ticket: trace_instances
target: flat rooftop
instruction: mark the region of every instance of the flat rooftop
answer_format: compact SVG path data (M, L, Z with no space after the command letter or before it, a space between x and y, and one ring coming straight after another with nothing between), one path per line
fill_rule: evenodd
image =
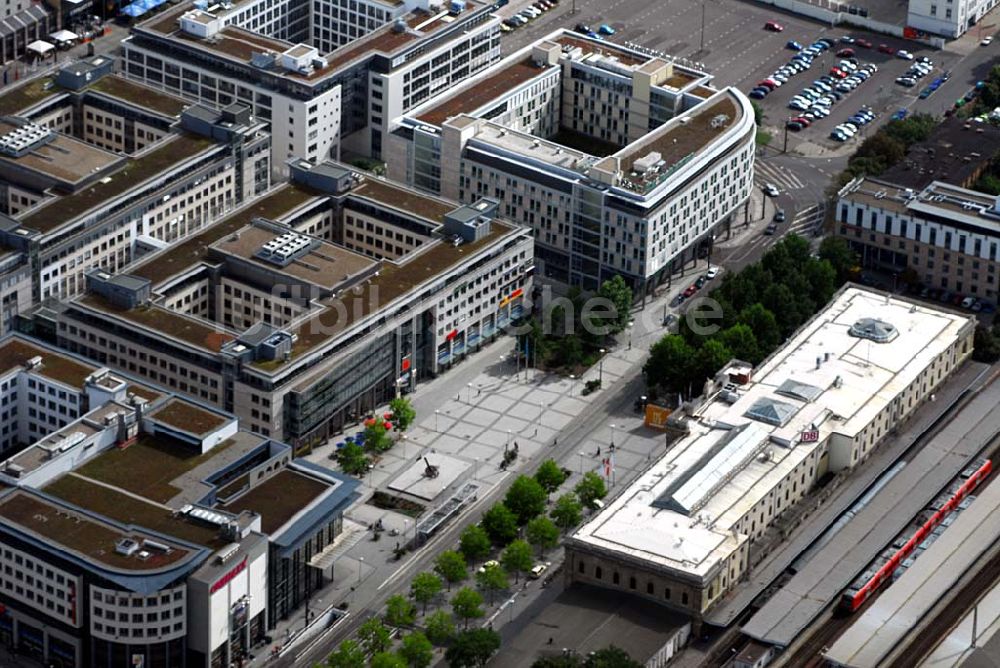
M732 91L721 91L714 101L708 100L684 115L676 117L615 154L621 170L640 192L647 192L663 181L672 173L716 140L729 128L741 120L744 111ZM659 153L664 167L650 177L632 174L635 162L653 152ZM716 127L716 118L723 122Z
M198 262L207 259L209 247L221 239L249 225L254 218L274 220L317 198L320 193L295 185L285 184L256 200L202 231L173 244L164 251L153 255L129 269L129 274L150 280L155 285Z
M876 668L919 626L934 606L958 589L960 579L972 569L976 561L996 545L1000 535L1000 524L996 519L1000 510L1000 486L994 482L976 491L977 497L912 565L859 616L823 656L839 665L857 668Z
M30 81L24 85L13 87L5 87L4 91L0 98L0 116L6 116L15 115L19 112L32 106L39 102L64 91L54 83L53 78L44 77Z
M842 196L845 200L899 214L934 220L964 230L993 235L1000 233L1000 211L996 210L997 197L941 181L933 181L919 191L880 179L865 178L845 190Z
M30 371L62 383L68 386L82 389L86 378L98 369L69 357L29 343L19 338L10 338L0 344L0 373L24 366L27 361L39 355L42 359L42 364Z
M42 492L117 522L144 528L168 536L216 550L228 544L228 540L222 537L218 528L179 514L173 508L146 500L139 496L127 493L92 481L73 473L68 473L43 488Z
M415 190L397 185L380 179L372 178L367 178L351 191L351 196L365 198L382 206L396 209L411 215L415 215L437 223L442 223L445 216L459 207L457 204L423 194Z
M19 157L0 155L0 161L24 170L36 172L74 188L77 184L90 178L95 174L106 170L122 160L121 156L114 153L66 135L54 133L54 141L39 146ZM0 135L6 134L16 129L15 125L0 120Z
M246 437L235 437L221 443L205 453L197 452L191 445L163 436L152 436L143 432L136 442L124 449L112 448L92 459L75 471L77 475L143 498L157 504L165 504L184 492L183 485L177 483L182 476L204 464L221 458L230 447L237 447L240 453L259 444L256 439L240 440Z
M702 578L748 537L729 530L834 432L852 438L905 389L933 359L973 326L970 318L916 305L850 285L755 371L751 384L741 387L733 404L713 396L688 423L690 432L605 508L576 532L573 542L623 554ZM874 315L894 325L899 335L889 343L880 344L848 334L852 325ZM820 433L818 442L802 443L798 436L814 424ZM831 357L816 369L816 359L827 354ZM757 456L766 450L767 459Z
M101 78L89 86L87 90L101 93L170 117L179 117L181 113L190 103L182 99L143 85L138 84L117 75L108 75Z
M422 122L439 126L447 119L461 114L472 114L477 110L492 102L505 93L551 70L549 66L543 67L535 64L530 56L506 65L494 71L475 78L467 85L458 87L454 94L421 112L416 118Z
M301 511L330 489L332 485L294 471L286 469L265 480L222 508L228 512L238 514L243 511L252 511L261 515L261 530L272 536Z
M176 167L216 144L212 140L187 134L175 134L157 144L147 152L124 161L123 166L103 179L74 193L50 200L48 204L36 209L20 220L24 226L44 233L54 230L96 207L125 194L143 182L163 172Z
M272 264L255 256L256 252L266 243L277 237L280 233L259 226L251 225L217 242L213 247L217 251L236 257L274 272L294 277L308 283L332 290L350 278L365 273L378 265L377 261L341 246L323 242L316 248L302 255L284 267Z
M148 416L171 427L199 436L206 434L219 428L228 421L225 417L217 413L201 408L190 402L175 398L169 401Z
M1000 129L988 123L978 123L954 117L947 118L934 129L928 139L911 146L903 160L891 167L881 175L880 179L914 189L922 189L934 181L941 181L956 185L969 187L981 171L1000 153Z
M160 569L182 561L192 553L190 549L164 537L151 535L138 527L127 530L60 504L55 503L24 489L18 489L0 497L0 517L20 527L44 542L59 545L89 561L99 563L111 569L123 571L150 571ZM170 552L149 549L150 556L146 559L119 554L116 550L116 545L122 538L131 538L139 542L147 538L170 547Z

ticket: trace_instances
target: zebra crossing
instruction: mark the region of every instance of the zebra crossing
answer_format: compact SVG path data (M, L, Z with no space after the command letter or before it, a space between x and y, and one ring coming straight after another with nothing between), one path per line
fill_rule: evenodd
M801 179L785 166L760 161L756 161L755 166L758 181L765 181L772 182L780 188L784 190L795 190L804 188L805 184Z
M789 225L788 231L796 233L802 236L809 236L819 232L823 222L825 211L824 207L819 204L815 204L796 213Z

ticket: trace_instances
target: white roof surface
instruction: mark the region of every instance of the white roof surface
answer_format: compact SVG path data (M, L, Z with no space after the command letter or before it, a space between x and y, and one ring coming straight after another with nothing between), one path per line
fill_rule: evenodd
M1000 510L1000 484L991 484L977 491L978 497L924 553L853 623L824 656L837 664L854 668L877 668L883 660L921 621L933 606L955 588L959 579L963 577L982 554L992 546L1000 535L1000 524L996 519ZM980 616L981 628L989 625L990 619ZM1000 609L993 607L994 621Z
M832 304L797 332L790 341L756 370L750 385L741 387L740 397L731 405L717 396L696 412L699 419L689 420L690 433L573 535L576 543L621 553L702 578L749 538L734 531L735 524L834 432L851 435L858 433L939 354L955 341L970 319L851 286L840 292ZM784 426L779 427L745 417L746 411L765 396L799 408ZM864 317L879 317L899 329L899 336L890 343L880 344L848 335L851 324ZM807 403L776 392L789 378L823 390L813 402ZM740 435L718 449L732 427L752 425L751 433L758 443L749 443ZM814 427L821 433L817 442L799 443L799 434ZM675 507L695 507L690 516ZM680 504L664 503L673 496ZM817 358L826 360L817 368Z

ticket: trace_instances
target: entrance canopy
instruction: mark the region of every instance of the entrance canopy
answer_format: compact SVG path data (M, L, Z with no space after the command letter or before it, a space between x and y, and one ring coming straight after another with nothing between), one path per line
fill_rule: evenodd
M79 35L71 31L63 29L56 32L50 35L50 39L56 42L67 42L79 39Z
M55 49L55 47L51 44L41 40L37 40L26 46L28 51L42 57Z

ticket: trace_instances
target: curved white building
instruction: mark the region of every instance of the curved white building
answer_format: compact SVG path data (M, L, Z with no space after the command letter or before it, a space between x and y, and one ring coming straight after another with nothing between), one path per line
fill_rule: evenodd
M717 91L709 85L710 76L660 57L560 30L395 121L387 153L391 177L466 203L485 196L500 200L505 214L534 227L537 259L547 275L590 290L615 273L627 278L636 290L657 286L699 250L748 198L753 182L755 123L750 101L733 87Z

